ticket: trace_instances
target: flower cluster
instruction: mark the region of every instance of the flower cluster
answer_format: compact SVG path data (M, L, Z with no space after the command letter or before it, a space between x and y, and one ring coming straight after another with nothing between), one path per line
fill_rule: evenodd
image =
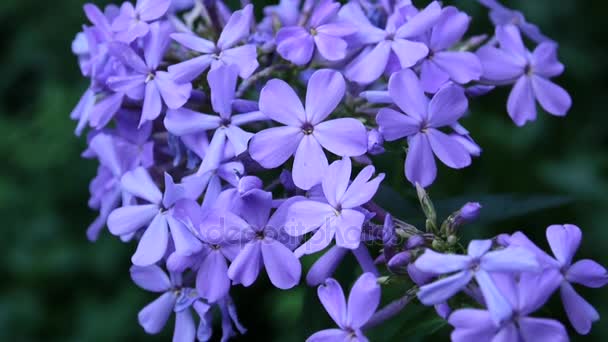
M467 168L482 151L459 121L467 115L470 101L500 86L513 85L505 110L518 127L537 118L537 101L548 114L564 116L572 105L568 93L550 80L565 70L557 58L557 44L544 36L518 12L506 8L495 1L479 1L488 8L496 30L489 35L466 37L471 18L459 9L434 1L422 9L408 0L370 1L288 0L263 8L263 17L256 21L253 5L246 1L234 12L220 0L139 0L101 9L90 3L83 8L89 21L71 45L82 72L91 82L70 117L77 121L76 135L87 131L88 148L82 156L99 161L98 174L90 184L90 207L100 213L86 233L94 241L105 227L122 241L136 243L130 276L139 287L161 295L139 312L139 323L150 335L161 331L173 312L176 318L174 341L210 340L215 316L221 319L222 341L246 330L239 321L230 294L231 286L251 286L264 270L273 286L287 290L301 283L301 256L325 251L305 276L307 285L318 286L319 299L339 328L316 332L308 341L366 340L365 331L397 314L416 296L423 305L435 305L439 315L454 326L453 340L559 341L568 339L564 326L556 320L529 317L559 288L569 318L576 331L585 335L599 315L573 288L573 283L596 288L608 283L606 269L589 259L571 263L582 232L574 225L552 226L546 232L554 257L543 252L521 233L470 242L466 255L458 239L458 228L476 219L482 205L469 202L440 225L425 188L433 184L438 172L436 158L451 169ZM372 201L385 177L374 168L372 157L385 152L385 141L401 144L406 152L404 183L416 187L427 221L422 230L398 219ZM353 286L347 301L339 283L331 277L345 255L352 251L364 273ZM400 277L413 285L398 300L379 310L381 287ZM528 51L526 38L537 46Z

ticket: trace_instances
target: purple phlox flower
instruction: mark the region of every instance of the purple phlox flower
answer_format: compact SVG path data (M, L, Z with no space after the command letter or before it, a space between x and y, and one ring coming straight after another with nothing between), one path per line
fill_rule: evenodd
M259 111L233 115L232 104L235 98L236 85L238 75L235 67L222 67L210 71L208 77L209 84L211 89L211 101L213 110L220 115L203 114L186 108L175 110L169 110L165 118L164 123L168 131L178 136L190 135L208 131L215 131L199 169L198 174L201 175L218 167L223 158L227 142L231 145L235 155L240 155L247 150L248 143L253 134L243 130L240 126L253 122L267 119L267 117Z
M297 24L300 14L300 0L280 0L278 4L264 7L263 11L264 13L264 18L258 26L261 27L271 32L275 29L273 27L277 22L283 27L293 26Z
M231 240L233 236L242 244L242 249L232 262L228 270L228 275L234 284L241 284L249 287L257 278L261 269L265 268L272 284L281 289L288 289L298 284L301 274L301 264L290 248L282 242L287 236L283 230L285 223L287 208L299 199L289 200L276 210L274 214L270 215L272 200L271 194L267 193L266 201L256 201L257 209L244 212L243 218L225 210L217 210L210 214L205 224L211 232L219 230Z
M544 42L539 44L533 52L527 51L518 28L512 25L496 27L496 37L500 47L485 46L478 50L477 54L481 61L484 70L482 79L497 84L515 84L508 98L507 109L510 116L517 126L523 126L526 122L535 120L537 115L536 100L547 113L557 116L565 116L572 105L572 99L566 90L549 80L563 73L565 67L557 59L557 44L553 42Z
M258 177L252 176L245 176L240 178L236 186L225 190L220 193L214 202L214 207L225 209L238 216L247 217L255 214L250 211L258 211L260 205L266 205L269 196L272 197L270 193L262 189L263 185L262 181Z
M381 294L381 289L377 282L375 274L369 273L363 273L355 283L352 288L347 301L340 285L336 280L331 278L326 280L326 282L318 287L318 297L327 312L339 328L322 330L310 336L306 341L309 342L332 341L368 341L364 335L361 328L368 322L375 312L380 302Z
M451 81L461 84L465 84L475 80L479 80L482 74L482 66L477 56L471 52L449 50L462 39L468 28L471 19L466 13L458 11L455 7L450 6L444 8L438 21L435 26L431 29L429 34L425 36L425 41L429 48L429 53L426 59L422 62L420 72L420 78L424 91L431 93L435 93L448 82Z
M510 24L515 25L530 39L537 43L547 42L552 40L544 35L536 25L527 22L523 14L519 11L513 10L505 7L496 0L478 0L480 4L485 6L490 9L489 15L494 25L499 26L508 25Z
M171 38L183 46L200 54L200 55L186 61L173 65L168 68L169 72L178 80L182 82L189 82L195 79L211 66L211 71L222 66L235 66L241 78L249 78L258 67L256 46L252 44L248 44L235 46L241 41L248 37L250 33L251 25L253 18L253 5L247 5L242 9L233 13L218 39L217 43L198 37L190 33L175 33L171 35Z
M324 69L315 72L308 82L305 108L302 104L295 91L284 81L276 79L270 80L261 91L260 100L260 110L268 117L287 126L269 128L258 133L251 140L249 151L252 158L266 169L275 168L285 163L295 153L292 171L294 183L301 189L308 190L320 182L329 164L323 148L339 156L358 156L367 152L367 134L364 125L354 118L340 118L323 122L336 108L345 95L345 81L340 73L332 70Z
M182 83L175 81L166 71L160 71L159 67L169 43L169 34L171 29L169 25L156 22L150 24L150 34L145 37L144 60L129 46L124 43L115 42L110 45L110 52L126 66L132 70L128 75L109 77L108 86L116 92L125 93L131 98L143 101L142 113L140 123L154 120L160 115L164 103L171 109L181 108L187 102L192 89L192 83Z
M99 215L87 230L87 237L92 241L97 239L101 230L105 225L108 217L113 210L118 207L122 200L122 205L129 205L133 196L122 188L120 182L122 176L128 171L138 166L132 159L130 154L126 153L121 147L116 136L104 133L98 133L89 141L89 149L91 154L98 159L100 164L97 175L92 181L90 185L91 198L89 201L89 206L95 209L99 209Z
M346 58L347 42L342 38L354 34L357 30L356 26L348 22L338 19L337 15L340 8L340 3L329 0L321 0L316 6L306 26L290 26L282 28L278 33L276 38L277 48L277 52L284 58L297 65L304 65L310 62L316 49L323 58L329 61L338 61Z
M135 7L128 1L125 1L120 8L120 15L113 20L111 28L115 33L115 39L126 43L130 43L138 38L146 36L150 31L150 27L149 23L158 20L166 14L171 4L172 0L137 0Z
M138 314L138 319L139 323L148 334L156 334L161 332L170 316L174 312L176 316L175 327L173 341L194 341L196 336L196 328L191 308L204 312L208 310L208 305L200 300L194 289L182 286L182 275L177 273L171 273L169 277L158 265L151 265L146 267L134 266L131 267L130 272L132 280L141 288L151 292L161 293L160 297L147 305Z
M499 250L490 251L492 240L472 240L468 247L468 255L442 254L428 249L415 261L414 265L419 270L437 275L448 275L448 276L421 287L417 295L421 302L426 305L434 305L444 302L467 286L474 277L483 295L485 303L493 318L496 322L500 322L511 314L511 308L508 302L499 292L491 276L492 272L502 272L515 273L540 271L540 267L533 253L524 248L518 247L511 247Z
M545 266L547 274L556 273L560 276L553 282L545 282L544 291L552 293L559 286L561 299L568 317L572 325L579 334L589 334L593 322L599 320L599 314L592 305L576 292L571 284L577 284L592 288L599 288L608 284L608 274L605 268L593 260L585 259L574 262L572 260L581 243L582 233L579 227L569 224L552 226L547 227L546 236L555 259L552 258L538 248L521 233L513 235L509 240L510 244L521 245L533 251Z
M438 2L434 1L423 10L409 17L403 25L400 21L404 19L399 10L390 16L384 29L376 28L364 14L360 6L355 2L350 2L341 9L340 16L343 20L350 22L358 27L358 32L355 38L364 48L352 62L345 68L345 76L350 80L362 84L368 84L377 80L383 73L387 67L390 58L393 53L398 60L401 68L409 68L428 55L429 49L424 43L414 40L419 36L435 25L441 14L441 7Z
M236 239L232 238L225 232L217 229L219 225L213 226L207 225L209 211L202 208L196 201L189 199L182 199L176 203L174 208L175 218L187 227L203 244L200 252L189 256L171 255L169 264L176 268L179 263L179 268L191 268L196 270L196 288L200 296L213 304L228 295L231 283L228 275L228 260L234 260L239 250Z
M124 206L113 211L108 218L108 226L111 233L118 236L131 234L145 227L136 251L132 258L133 265L146 266L156 263L165 255L171 238L177 252L184 255L190 255L199 251L202 247L200 242L193 236L191 231L174 217L172 208L176 201L187 196L188 192L182 185L176 185L168 174L165 174L165 191L163 195L147 171L140 167L126 173L121 180L122 188L148 204L137 204Z
M389 82L389 92L394 102L401 111L390 108L384 108L379 111L376 118L380 131L388 142L407 137L409 147L405 163L405 175L410 182L419 184L424 187L429 186L435 180L437 170L434 155L446 165L451 168L460 169L468 166L471 162L470 152L458 141L438 129L449 125L454 127L467 110L468 104L464 91L460 86L453 85L443 88L435 94L431 100L427 98L416 75L410 70L404 70L392 75Z
M497 324L492 318L492 314L485 310L469 308L457 310L449 316L449 322L455 329L450 336L453 342L476 341L500 341L515 342L556 341L565 342L569 340L566 330L560 321L550 319L533 317L529 316L545 303L546 295L538 287L538 278L530 274L523 274L517 282L512 275L500 274L494 274L493 279L500 292L509 302L513 310L511 315Z
M350 249L355 249L360 246L362 230L366 217L358 208L372 199L384 177L383 173L372 179L375 169L371 164L365 167L350 184L350 179L352 168L350 158L345 158L332 163L323 177L322 186L325 202L309 200L296 202L289 209L289 222L286 228L287 233L293 236L300 236L316 230L313 236L295 251L296 255L312 254L321 250L328 246L334 238L338 246Z
M89 119L94 107L95 107L96 97L95 91L89 87L81 97L78 103L71 113L70 118L78 121L77 126L74 131L77 136L80 136L85 128L89 122Z

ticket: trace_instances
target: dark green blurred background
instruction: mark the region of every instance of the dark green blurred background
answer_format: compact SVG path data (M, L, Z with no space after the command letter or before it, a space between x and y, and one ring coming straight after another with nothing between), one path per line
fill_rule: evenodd
M96 164L78 157L85 144L71 134L75 125L67 117L86 85L70 52L71 41L85 20L81 8L83 0L1 0L0 7L0 210L2 237L0 241L0 341L56 340L61 341L168 340L172 327L172 322L161 336L147 337L137 323L136 314L154 296L133 286L128 275L129 261L133 246L123 244L105 233L97 244L86 241L85 228L96 215L87 208L88 182L95 175ZM561 43L560 56L568 68L558 82L568 89L574 100L574 105L567 118L556 118L540 113L539 121L516 129L505 112L507 90L500 90L472 104L473 116L462 121L485 150L483 156L462 173L440 168L439 182L430 190L434 200L458 197L474 200L483 194L516 194L526 199L532 194L543 194L567 204L559 206L536 199L524 202L506 200L483 203L492 217L508 212L524 213L529 206L551 207L506 220L487 219L467 228L467 237L490 237L499 232L526 231L544 245L544 228L551 223L576 222L585 232L583 245L578 257L590 257L608 265L608 188L606 143L608 139L608 96L607 3L599 0L519 0L505 3L520 9L548 35ZM312 291L302 286L286 293L270 288L266 279L249 289L237 288L234 292L242 322L251 330L245 340L300 341L316 330L332 326ZM437 321L421 326L415 321L432 316L432 312L413 306L403 315L369 334L373 341L426 339L419 332L433 330ZM581 292L600 312L602 319L582 341L608 340L608 289ZM387 183L400 189L403 199L391 198L397 207L411 207L414 197L402 177L402 156L388 155L381 160L393 159ZM474 18L473 32L480 33L489 27L485 11L472 1L453 1L466 7ZM350 261L341 267L338 276L350 285L359 271ZM541 313L564 318L559 305L553 305ZM457 209L457 201L448 201L448 209ZM433 337L444 336L450 331L443 328ZM405 210L396 216L409 217ZM398 288L384 297L395 296ZM258 6L268 1L254 1ZM100 5L110 1L94 1Z

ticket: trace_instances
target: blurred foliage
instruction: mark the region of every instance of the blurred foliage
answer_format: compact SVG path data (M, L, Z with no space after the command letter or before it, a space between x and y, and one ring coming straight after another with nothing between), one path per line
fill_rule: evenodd
M75 124L67 117L86 85L70 52L70 42L85 20L81 8L83 0L2 0L0 4L0 175L0 212L3 226L0 296L0 341L51 341L168 340L172 322L161 336L148 337L137 324L136 312L154 297L134 286L128 277L129 259L133 246L124 244L106 234L94 245L87 241L84 232L95 214L87 209L88 183L95 173L96 163L79 158L85 143L71 135ZM567 67L565 75L558 80L573 95L574 105L567 118L554 118L539 111L539 121L517 129L508 118L505 108L507 89L500 89L478 101L472 101L472 115L462 121L484 149L484 154L464 171L454 171L440 166L439 181L429 191L446 215L466 200L480 200L488 210L480 222L465 228L465 237L490 237L500 232L525 231L544 247L544 229L548 224L569 222L578 224L586 232L579 257L589 257L607 265L608 217L608 156L606 149L608 134L607 59L605 14L608 7L606 2L595 0L529 1L504 1L512 7L521 9L527 17L561 45L560 56ZM266 279L251 288L235 288L234 295L242 321L250 330L243 340L301 341L314 331L333 325L318 301L314 290L301 286L288 292L271 289ZM403 314L369 333L372 340L431 340L447 336L449 330L436 321L431 310L412 305ZM415 195L403 178L402 155L390 154L379 159L388 174L386 184L397 191L388 194L400 216L421 215L415 208ZM448 1L465 7L474 18L473 33L483 33L490 27L484 10L472 0ZM603 322L608 316L608 297L605 290L580 291L600 312ZM350 256L335 275L348 287L360 272ZM608 324L596 323L590 336L574 338L581 341L599 341L608 339ZM384 292L383 302L398 297L405 289L395 286ZM555 302L545 312L564 319L562 309ZM305 257L302 262L308 268L315 257ZM440 329L431 339L420 334ZM558 203L537 202L534 198L550 199ZM505 212L516 214L505 220ZM259 7L268 1L254 1Z

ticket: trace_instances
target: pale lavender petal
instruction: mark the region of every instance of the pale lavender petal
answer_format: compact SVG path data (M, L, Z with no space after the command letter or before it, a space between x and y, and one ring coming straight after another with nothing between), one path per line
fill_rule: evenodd
M238 67L239 72L239 76L244 79L250 77L259 66L259 62L257 60L257 48L253 43L226 50L221 53L220 60L224 62L227 65L234 65Z
M596 288L602 287L608 284L608 275L607 271L603 266L592 260L588 259L584 259L576 262L569 268L565 276L568 281L589 287Z
M306 121L306 115L300 99L293 89L284 81L277 79L273 79L268 82L261 91L259 105L260 111L273 120L287 125L299 127Z
M209 302L214 303L225 297L228 294L230 286L230 280L228 277L228 266L225 258L219 250L214 250L206 255L199 267L196 279L196 288L200 296L208 300Z
M527 317L523 317L518 320L519 329L519 333L523 341L554 342L565 342L569 341L568 333L562 323L556 320Z
M210 41L189 33L174 33L169 36L181 45L187 48L201 53L208 54L215 52L215 44Z
M252 158L265 168L269 169L278 167L286 162L296 151L304 135L301 128L286 126L284 127L275 127L264 130L252 137L249 149L250 154Z
M311 16L309 23L310 27L316 27L326 22L336 15L340 8L340 4L336 2L328 0L321 0L316 6Z
M348 341L351 337L350 333L344 330L338 329L327 329L316 332L312 335L306 339L306 342L329 342Z
M139 18L144 21L152 21L158 19L164 15L168 10L171 4L171 0L138 0L137 2L136 9L139 15Z
M203 247L202 243L191 233L185 225L178 221L170 214L165 217L169 226L172 240L174 244L176 253L183 255L192 255L200 251Z
M423 43L408 40L404 39L395 39L391 45L392 50L398 58L400 64L402 68L409 68L415 65L419 61L428 55L429 51L427 46Z
M376 276L372 273L365 273L360 276L351 289L348 300L347 309L348 314L347 321L349 323L349 327L357 329L361 327L369 320L376 310L380 302L381 290L377 282Z
M130 275L135 284L144 289L148 291L155 292L164 292L169 290L172 285L170 280L166 273L157 265L153 265L146 267L132 266L130 269Z
M479 80L483 73L483 69L480 60L475 54L468 52L438 52L433 57L433 62L448 74L453 81L460 84L465 84L475 80Z
M185 105L190 97L192 89L192 85L190 82L179 84L174 81L168 73L164 72L157 72L155 82L159 91L167 107L171 109L177 109Z
M104 127L121 108L124 97L124 93L115 93L111 95L106 97L101 101L96 103L92 110L90 114L90 125L95 128L100 129Z
M124 190L139 198L147 200L151 203L160 204L162 200L162 194L146 169L139 167L124 174L121 180L121 184Z
M149 25L150 30L150 34L147 35L144 40L144 56L147 66L152 70L157 70L170 43L170 35L171 25L159 22L155 22Z
M113 42L109 44L109 49L110 53L124 64L124 65L129 67L141 74L146 74L149 72L149 68L141 57L128 45L124 43Z
M119 92L127 92L135 88L143 86L146 80L146 75L140 74L133 74L135 75L117 76L109 77L107 83L108 87L113 90Z
M221 123L220 117L213 115L203 114L187 108L182 108L174 110L168 110L164 120L164 124L168 131L178 136L194 134L199 133L218 128Z
M228 66L211 70L208 74L207 78L211 92L211 100L214 111L224 118L230 117L232 113L232 102L234 99L238 74L236 68Z
M307 123L316 125L329 116L341 101L344 97L346 85L343 77L341 73L330 69L323 69L315 72L310 78L307 85L306 102L305 107Z
M592 323L596 321L600 318L598 313L593 306L589 303L576 292L570 283L566 282L562 282L560 294L567 315L574 329L580 334L585 335L590 332Z
M228 270L228 276L233 280L234 284L241 284L246 287L251 285L257 278L262 265L261 250L261 244L258 240L245 244L245 246L231 264Z
M159 213L152 221L142 236L135 253L134 254L131 259L134 265L141 266L149 266L159 261L164 256L169 240L169 231L166 219L163 214Z
M424 9L410 19L402 26L396 32L395 36L401 38L407 38L416 37L424 33L435 25L441 16L441 5L437 1L433 1Z
M389 108L383 108L377 113L376 120L379 126L380 132L386 141L393 141L418 133L420 130L420 122L414 118Z
M537 115L535 98L530 78L522 75L516 83L509 96L507 104L508 113L517 126L523 126L526 122L535 120Z
M140 124L147 121L151 121L155 119L160 115L162 108L162 101L160 93L157 87L156 82L152 81L146 84L145 91L145 96L143 105L142 110L142 114Z
M408 180L413 183L418 183L422 186L425 187L433 183L436 177L437 170L432 148L426 134L415 134L408 140L409 147L405 163L405 173Z
M532 89L534 90L534 94L543 109L544 109L549 113L558 116L563 116L567 114L572 105L572 99L566 90L556 84L541 76L533 75L531 78Z
M462 39L468 28L471 18L465 13L460 11L454 7L450 6L443 9L439 20L433 28L430 41L430 48L436 51L443 50L450 48Z
M472 240L468 245L467 249L467 253L470 257L475 258L479 258L483 256L484 254L488 252L492 245L492 240Z
M493 318L496 323L500 322L507 318L511 315L513 310L510 304L505 297L504 297L496 286L490 275L484 270L479 270L475 272L475 279L479 286L483 295L485 303Z
M504 249L492 251L487 253L481 257L481 261L480 265L482 269L491 272L537 272L541 270L534 254L526 249L521 247L508 247Z
M288 289L293 287L298 284L301 276L301 265L298 259L289 248L274 239L266 238L261 242L261 250L264 266L272 284L279 289Z
M335 226L332 221L336 218L332 217L315 232L312 237L294 251L294 253L298 258L304 255L311 254L318 252L324 249L331 244L335 234Z
M314 41L317 48L321 56L329 61L338 61L344 59L346 55L347 45L346 41L339 37L318 32L314 37Z
M347 307L344 293L339 283L331 277L318 287L317 292L319 299L327 312L338 326L343 327L346 325L347 313Z
M519 29L514 25L502 25L496 27L496 37L498 40L501 48L518 57L524 60L527 53L527 50L524 45Z
M498 329L495 327L488 311L477 309L461 309L456 311L449 316L449 323L456 328L452 333L451 336L452 341L457 342L482 341L492 341Z
M172 314L176 299L175 295L171 292L166 292L157 299L146 306L138 314L138 320L140 324L148 334L157 334L162 330L171 314Z
M328 165L328 162L324 152L319 143L312 135L305 135L302 139L296 151L293 166L293 178L295 185L302 189L307 190L320 183Z
M435 155L446 165L452 168L459 169L469 166L471 163L471 156L461 143L450 136L436 129L429 129L427 134L430 145Z
M429 102L415 73L408 69L394 74L390 77L388 88L391 96L399 108L405 113L420 121L427 119L427 109Z
M331 218L335 217L335 209L326 203L307 200L293 203L288 209L287 220L285 230L290 236L301 236L322 226L329 224Z
M466 270L465 271L459 272L453 275L422 286L417 294L418 297L421 302L426 305L436 305L444 302L460 291L470 282L474 275L470 271Z
M322 147L335 154L341 156L359 156L364 154L367 150L367 131L361 121L351 118L341 118L322 122L314 127L313 135Z
M479 57L483 70L483 78L487 79L487 80L500 82L513 80L523 75L524 73L527 62L524 60L519 59L497 48L489 46L481 47L477 52L477 56Z
M560 75L564 70L564 65L560 63L557 57L557 44L552 42L543 42L537 46L532 55L531 68L534 73L546 78L554 77Z
M245 152L247 149L249 141L252 138L253 134L245 131L239 127L234 125L230 125L229 127L225 129L226 135L228 140L231 144L234 150L235 155L239 155Z
M118 208L111 212L108 218L107 224L111 233L118 236L131 233L148 224L158 214L159 210L158 206L154 204L147 205L135 205Z
M276 42L277 40L277 52L285 59L297 65L306 65L312 58L315 45L314 40L310 33L301 27L287 27L281 29L277 35Z
M582 237L582 233L579 227L569 224L563 225L553 225L548 227L546 231L546 237L553 253L562 266L569 266L573 257L580 245Z
M338 207L339 201L344 194L349 184L352 167L352 164L350 158L343 158L342 160L338 160L332 163L328 168L322 182L322 186L325 197L331 206Z
M466 269L471 263L472 259L469 255L446 254L438 253L430 249L426 249L424 253L414 262L415 267L421 271L436 274L445 274Z
M420 81L423 88L426 92L431 93L435 93L445 84L450 80L450 75L441 68L431 59L426 59L421 63L420 74Z
M188 308L182 311L176 312L176 320L174 328L173 342L190 342L195 340L196 336L196 328L195 324L190 308Z
M364 49L346 68L344 75L350 80L362 84L368 84L374 82L382 75L386 68L390 56L392 43L388 41L381 41L375 46Z
M364 204L368 202L373 198L377 191L381 182L383 181L385 176L384 174L379 174L375 179L369 180L374 171L374 167L370 165L364 168L357 176L341 199L342 207L345 208L353 208Z
M224 50L234 46L237 43L245 38L249 34L253 18L253 5L249 4L242 9L234 12L230 17L223 30L217 42L217 47Z
M185 61L177 64L174 64L168 67L168 71L171 76L175 81L180 82L191 82L208 69L213 59L210 55L203 55Z
M361 240L361 236L362 226L365 220L365 215L360 211L349 209L343 209L339 216L331 223L333 225L335 232L336 245L345 248L353 250L359 247Z
M444 126L448 126L453 124L464 115L468 107L468 102L463 87L452 85L439 90L431 100L428 107L428 115L429 123L431 127L439 128Z
M217 169L223 160L226 140L225 130L219 129L215 131L215 132L198 171L197 175L202 175L207 172Z

